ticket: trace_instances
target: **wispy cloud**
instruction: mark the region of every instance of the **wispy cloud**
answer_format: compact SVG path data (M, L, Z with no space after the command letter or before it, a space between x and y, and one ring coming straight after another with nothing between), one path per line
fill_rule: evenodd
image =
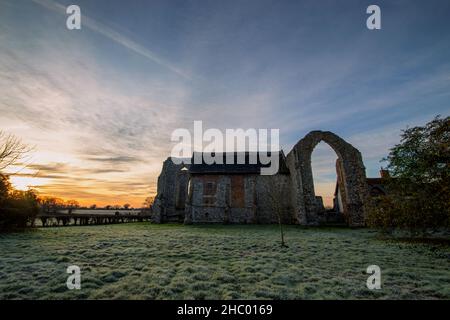
M58 33L58 30L51 30L29 40L34 46L45 49L32 53L22 50L15 40L17 35L11 31L0 44L0 125L3 129L15 134L36 149L26 171L18 168L16 177L29 180L31 187L33 182L45 180L45 185L40 184L35 187L44 194L52 193L57 196L80 198L84 203L95 202L100 205L114 201L130 202L139 207L145 197L156 191L156 178L161 168L162 162L170 152L170 134L173 129L180 126L181 110L186 93L182 85L160 79L135 80L131 90L123 90L124 84L135 76L128 73L126 79L120 74L102 68L92 53L75 50L67 39L67 32ZM80 197L73 196L79 191ZM36 30L42 30L38 24Z
M105 25L98 22L82 13L82 28L85 27L106 37L120 45L144 57L153 62L158 64L183 77L191 81L192 77L182 70L141 45L133 41L116 31ZM66 7L55 1L49 0L31 0L34 2L57 13L66 14Z
M86 160L92 161L96 161L105 163L111 163L115 164L124 163L130 164L131 163L140 162L144 161L144 159L140 159L136 157L128 156L117 156L115 157L87 157Z

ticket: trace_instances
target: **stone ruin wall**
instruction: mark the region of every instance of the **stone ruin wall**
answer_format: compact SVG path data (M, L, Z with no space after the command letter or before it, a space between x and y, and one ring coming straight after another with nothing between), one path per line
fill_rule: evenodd
M272 208L275 202L280 206L281 210L282 219L284 223L292 223L293 219L290 201L290 197L284 196L277 199L270 199L267 193L271 191L270 186L274 184L282 187L283 191L279 193L288 195L290 188L290 180L288 175L275 175L271 176L253 175L193 175L191 178L191 190L188 195L189 199L185 213L185 223L274 223L278 222L278 217ZM216 185L216 192L212 202L205 204L204 197L205 193L203 189L207 182L213 181ZM243 190L231 188L233 179L242 180Z
M344 205L344 215L349 226L355 227L364 226L365 222L365 215L367 199L368 195L365 168L363 164L361 153L351 145L333 133L326 131L312 131L297 143L292 150L287 156L287 164L291 174L292 185L294 186L291 191L292 201L295 213L298 218L298 223L304 225L317 225L321 222L319 215L322 209L322 205L315 195L313 177L311 163L311 155L314 149L319 142L323 141L332 147L338 156L340 169L340 176L343 181L342 186L345 200Z
M152 220L157 223L170 222L182 222L185 208L183 199L185 199L185 195L187 191L188 175L186 171L180 170L185 166L181 164L175 164L170 157L164 161L160 176L158 177L157 188L157 195L152 206ZM185 190L183 195L183 190Z
M324 141L332 147L338 156L338 172L344 205L344 215L348 225L354 227L364 226L365 215L368 193L365 170L360 152L351 145L333 133L324 131L312 131L297 143L286 157L286 164L290 171L289 175L278 174L273 176L251 175L241 175L244 180L242 205L235 207L229 204L232 175L212 175L206 178L205 175L191 175L192 193L188 195L187 188L189 175L186 171L180 174L183 165L174 165L170 158L164 161L162 172L158 180L158 193L153 206L154 222L175 221L174 217L186 223L273 223L277 222L269 197L274 185L278 185L283 190L278 197L282 207L283 222L304 225L318 225L320 221L320 214L323 209L323 203L315 196L311 162L311 153L319 142ZM205 179L212 178L217 179L217 195L214 203L204 204L203 199L203 187ZM181 205L182 199L186 199L186 206Z

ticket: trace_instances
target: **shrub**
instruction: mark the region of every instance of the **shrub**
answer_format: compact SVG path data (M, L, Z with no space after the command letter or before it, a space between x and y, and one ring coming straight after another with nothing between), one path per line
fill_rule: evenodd
M392 148L386 159L390 176L385 182L388 195L375 198L369 209L367 220L368 226L379 227L386 231L392 230L396 228L407 229L414 233L420 231L424 232L429 229L449 228L450 220L450 117L444 118L437 117L423 127L415 127L403 130L401 143Z
M39 211L39 205L37 196L33 190L25 191L14 190L11 186L7 177L7 176L0 174L0 230L21 228L25 228L29 225L33 225L35 218Z

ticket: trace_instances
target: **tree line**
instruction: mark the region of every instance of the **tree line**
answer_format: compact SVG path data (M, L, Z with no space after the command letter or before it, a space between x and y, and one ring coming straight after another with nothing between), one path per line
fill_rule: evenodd
M63 210L85 209L128 210L133 208L129 203L122 205L108 205L101 207L94 204L88 207L82 207L77 200L64 200L56 197L48 196L39 196L36 190L31 189L24 191L15 189L11 183L9 177L4 171L10 166L21 165L24 159L33 149L25 144L18 138L11 134L7 134L0 130L0 230L11 229L21 229L29 226L33 226L36 216L40 213L57 213ZM147 205L147 199L143 206Z

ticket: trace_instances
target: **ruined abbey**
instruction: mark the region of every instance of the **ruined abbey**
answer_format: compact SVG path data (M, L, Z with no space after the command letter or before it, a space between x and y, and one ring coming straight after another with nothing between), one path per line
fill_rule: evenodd
M261 175L260 171L263 166L259 160L255 163L235 164L175 164L170 157L164 162L161 174L158 179L157 194L152 208L153 220L159 223L167 222L200 223L276 223L280 220L284 223L307 225L318 225L338 221L352 227L365 226L365 208L369 194L369 187L361 154L357 149L333 133L324 131L312 131L299 141L287 155L279 151L279 169L276 175ZM325 210L321 197L315 196L311 163L311 155L316 145L323 140L333 148L337 155L337 179L335 205L334 211ZM248 159L251 154L247 152L243 155Z

